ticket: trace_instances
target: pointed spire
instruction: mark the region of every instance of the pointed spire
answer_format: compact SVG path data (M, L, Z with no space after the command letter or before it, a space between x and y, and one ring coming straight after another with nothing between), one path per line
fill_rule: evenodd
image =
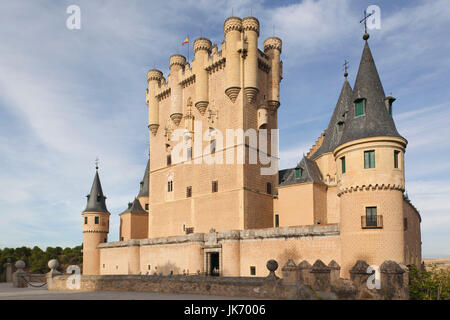
M96 164L96 172L90 193L87 197L87 204L86 208L83 212L108 212L105 202L106 198L103 193L98 172L98 164Z
M144 175L142 180L140 183L140 189L139 193L137 197L148 197L149 195L149 160L148 160Z
M393 119L386 108L385 101L386 96L369 46L366 40L364 47L352 95L352 103L350 107L341 140L338 145L340 145L349 141L370 137L381 136L388 136L401 137L396 128ZM362 100L364 104L363 108L364 110L362 115L355 116L355 101Z
M136 197L133 202L128 204L128 208L120 214L127 213L143 213L148 214L148 212L143 209L141 205L139 200Z
M352 89L346 77L345 79L338 100L326 131L324 139L321 146L317 150L311 157L311 159L315 159L320 155L333 151L338 144L341 138L343 131L345 127L345 123L348 112L352 105Z

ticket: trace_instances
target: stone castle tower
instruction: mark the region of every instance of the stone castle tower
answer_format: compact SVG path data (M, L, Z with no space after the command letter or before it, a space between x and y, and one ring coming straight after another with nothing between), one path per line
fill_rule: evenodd
M149 237L156 237L183 234L187 231L206 232L213 228L217 230L259 228L273 226L273 194L277 181L277 174L262 176L258 173L263 164L237 163L238 147L243 147L248 155L249 145L237 139L229 145L219 145L218 132L225 134L227 129L256 130L277 128L277 110L279 106L279 84L281 80L281 39L274 37L264 40L264 52L258 49L259 21L253 17L244 18L230 17L224 23L225 40L220 49L205 38L198 38L193 42L194 59L191 66L182 55L175 54L169 58L170 73L166 80L160 70L149 70L148 75L148 85L146 100L149 110L150 150L150 202ZM184 160L176 163L173 152L177 142L171 139L171 134L178 129L184 129L184 139L190 142L190 147ZM234 151L234 163L225 164L226 149ZM212 159L213 164L205 163L205 157ZM195 129L202 133L197 137L194 133ZM224 159L224 164L218 164L218 159Z
M404 157L407 141L397 131L392 114L395 98L385 94L368 42L369 34L364 35L365 42L354 87L347 80L347 74L327 128L296 167L262 175L268 164L263 161L250 162L252 149L270 159L277 159L272 150L273 141L267 137L268 147L263 149L265 138L259 134L277 128L277 115L280 104L280 82L282 78L281 39L274 37L264 40L264 52L258 49L259 23L256 18L229 17L224 24L224 40L219 48L206 38L196 39L193 44L194 54L192 65L181 55L172 55L169 60L170 72L166 79L159 70L150 70L147 75L148 83L146 98L149 114L150 154L138 195L120 215L120 240L106 244L109 227L109 216L97 171L83 216L84 247L84 274L202 274L228 276L265 276L267 260L274 259L281 265L303 260L302 265L320 259L334 269L339 263L341 276L348 277L356 261L363 260L372 265L379 265L387 260L420 266L421 260L420 214L403 193L405 189ZM227 129L233 129L230 141Z
M90 193L87 197L87 205L85 209L82 213L83 221L83 274L90 275L99 274L100 270L100 251L98 247L99 243L106 243L109 230L109 220L110 214L107 209L105 202L106 198L103 193L97 166L96 172Z

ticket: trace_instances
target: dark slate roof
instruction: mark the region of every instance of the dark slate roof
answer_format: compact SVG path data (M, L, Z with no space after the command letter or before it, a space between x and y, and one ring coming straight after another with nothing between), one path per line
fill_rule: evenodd
M128 208L120 214L129 213L143 213L147 214L147 211L144 210L141 205L138 199L136 197L132 204L131 202L128 204Z
M345 119L349 110L353 104L352 97L352 89L346 78L345 80L342 89L333 113L326 131L324 139L321 145L311 157L313 159L314 159L323 154L333 151L338 144L341 138L343 131L345 123Z
M106 198L103 193L101 185L99 175L97 170L96 172L92 187L89 195L87 195L87 204L86 208L83 212L108 212L105 202Z
M286 169L279 171L279 186L283 186L303 183L308 182L314 182L323 184L322 176L316 162L304 156L298 165L294 168L290 169ZM295 172L297 168L302 169L300 178L296 178Z
M353 91L352 101L354 101L359 98L366 98L366 105L365 114L361 116L355 117L355 109L353 105L349 110L343 133L338 145L354 140L371 137L380 136L386 136L401 137L396 128L392 117L389 113L387 109L384 101L386 97L375 64L369 45L366 40L363 52Z
M140 189L139 193L137 197L148 197L149 195L149 160L148 160L144 175L144 176L141 182L140 183Z

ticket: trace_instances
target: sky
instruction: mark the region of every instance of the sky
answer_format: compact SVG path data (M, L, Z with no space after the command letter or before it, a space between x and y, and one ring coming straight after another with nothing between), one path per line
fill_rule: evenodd
M187 56L187 48L180 45L188 34L192 41L201 35L220 45L223 40L223 21L232 14L242 17L253 15L259 19L261 26L259 48L265 38L275 35L282 39L283 79L281 85L281 105L278 111L280 134L280 169L294 166L309 149L327 126L344 81L342 67L345 59L350 62L349 81L353 87L363 47L361 18L368 5L379 5L381 12L381 28L372 30L369 42L385 91L396 97L393 116L398 130L408 141L405 162L407 194L422 216L423 257L450 257L450 89L450 2L446 0L378 1L350 0L290 0L268 1L256 0L226 1L186 0L182 1L54 0L29 1L0 1L0 248L24 246L74 246L82 243L82 215L95 173L94 159L100 158L100 177L111 215L109 240L118 240L119 214L137 194L147 161L148 149L147 107L145 103L146 71L156 67L167 76L169 55L177 53ZM81 30L68 30L66 8L73 3L81 8Z

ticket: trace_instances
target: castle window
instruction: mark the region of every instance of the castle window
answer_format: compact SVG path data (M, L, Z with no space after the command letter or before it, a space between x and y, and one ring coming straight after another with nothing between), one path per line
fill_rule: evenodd
M99 224L99 217L97 216L95 216L95 224Z
M151 265L148 265L148 270L151 270Z
M124 237L121 237L121 241L124 241Z
M187 150L187 160L191 160L192 158L192 147L189 147Z
M267 194L272 194L272 186L270 182L267 182L266 187Z
M107 238L104 238L104 242L106 243L107 242Z
M213 193L218 192L218 181L216 180L217 181L212 181L212 191Z
M355 116L361 116L365 114L365 99L363 98L359 99L358 98L355 102Z
M145 210L149 210L149 204L145 204Z
M250 275L255 276L256 274L256 267L254 266L250 266Z
M342 174L346 173L346 166L345 157L342 157L341 160L341 166Z
M169 181L168 182L168 192L172 192L173 190L173 181L171 180Z
M369 150L371 151L364 151L364 167L365 169L370 168L375 168L375 151L373 150Z
M275 214L275 227L278 228L279 226L279 214Z
M338 129L339 132L343 131L344 127L344 121L340 121L337 123Z
M295 175L296 179L302 178L301 177L303 174L303 169L301 168L296 168L295 171Z
M84 217L84 224L88 224L88 217Z
M377 207L366 207L366 212L365 216L362 216L362 228L364 229L377 228L382 228L383 225L382 220L382 216L378 215L377 214Z
M214 154L216 150L216 141L214 138L212 141L211 139L210 150L211 154Z
M186 197L192 197L192 186L188 186L186 190Z
M167 155L167 166L170 166L172 162L171 159L171 155Z
M399 168L399 155L400 151L395 150L394 153L394 168Z

